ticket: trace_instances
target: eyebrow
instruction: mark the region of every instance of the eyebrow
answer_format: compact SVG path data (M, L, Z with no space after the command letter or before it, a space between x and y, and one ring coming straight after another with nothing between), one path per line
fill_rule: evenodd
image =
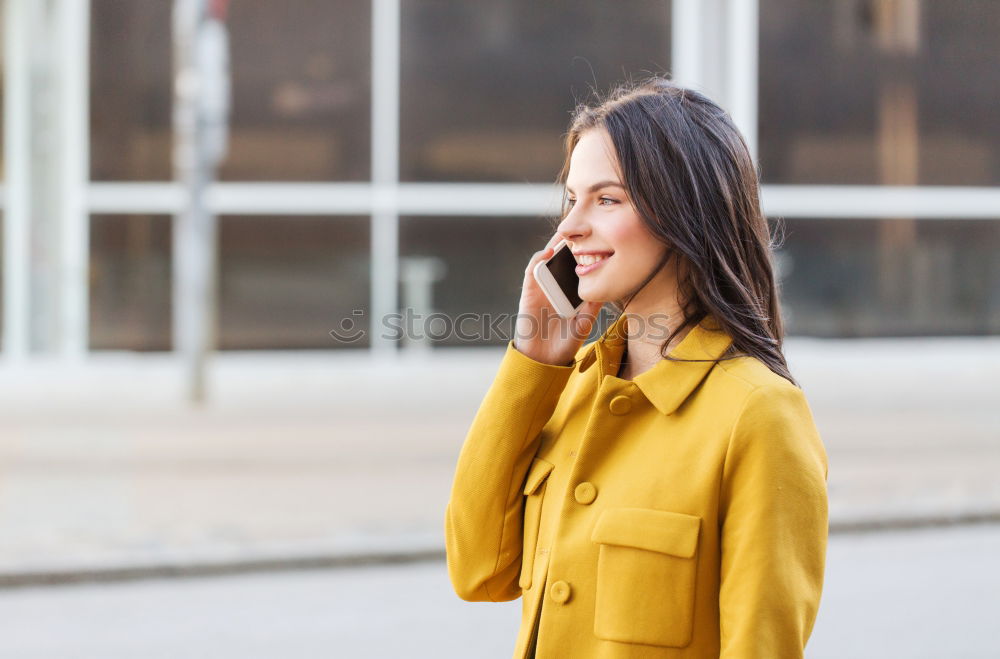
M589 188L588 192L592 193L606 187L616 187L624 189L621 183L611 180L607 180L596 183ZM572 193L575 193L572 189L567 186L567 190Z

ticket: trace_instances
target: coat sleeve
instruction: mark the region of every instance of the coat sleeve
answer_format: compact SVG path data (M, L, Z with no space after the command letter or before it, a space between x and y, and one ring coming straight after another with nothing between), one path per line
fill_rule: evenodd
M551 416L574 367L542 364L517 351L510 340L498 372L476 415L460 452L445 517L446 557L450 580L458 596L467 601L510 601L520 596L519 580L523 524L523 485L530 465L537 450L540 431Z
M792 385L767 385L753 390L747 398L732 433L724 466L720 500L721 550L720 613L721 659L782 658L802 658L817 615L823 584L828 533L827 456L803 391Z

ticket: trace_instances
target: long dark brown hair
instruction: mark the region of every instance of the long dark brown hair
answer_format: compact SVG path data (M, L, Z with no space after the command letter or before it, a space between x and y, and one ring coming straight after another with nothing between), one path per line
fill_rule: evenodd
M665 353L675 335L712 314L734 341L719 360L751 355L796 386L782 351L783 333L778 287L772 262L772 250L781 245L771 234L760 204L759 174L744 139L728 114L702 93L681 86L662 76L648 76L638 81L622 83L591 104L581 103L575 108L565 140L565 159L557 183L566 184L572 154L582 134L593 129L606 129L616 150L618 171L629 198L648 230L668 247L663 260L625 300L612 303L623 314L629 302L670 260L675 257L684 319L661 347L661 357L682 362ZM566 189L562 198L562 217L568 213Z

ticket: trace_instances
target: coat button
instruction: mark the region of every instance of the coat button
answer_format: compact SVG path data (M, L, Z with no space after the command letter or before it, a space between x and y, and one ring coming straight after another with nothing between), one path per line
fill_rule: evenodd
M570 598L571 588L567 582L560 580L553 583L550 589L550 595L553 600L559 603L564 603Z
M595 500L597 493L596 488L591 482L581 482L576 487L574 491L575 500L579 503L584 504L590 504Z
M613 398L610 403L609 408L612 414L617 415L625 415L630 411L632 403L631 399L628 396L620 395Z

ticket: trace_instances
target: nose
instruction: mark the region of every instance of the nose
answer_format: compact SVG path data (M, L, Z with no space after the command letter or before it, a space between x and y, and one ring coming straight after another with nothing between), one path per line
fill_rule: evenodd
M559 224L557 228L557 234L568 243L572 247L574 242L580 242L589 234L590 230L583 213L577 210L579 206L573 206Z

